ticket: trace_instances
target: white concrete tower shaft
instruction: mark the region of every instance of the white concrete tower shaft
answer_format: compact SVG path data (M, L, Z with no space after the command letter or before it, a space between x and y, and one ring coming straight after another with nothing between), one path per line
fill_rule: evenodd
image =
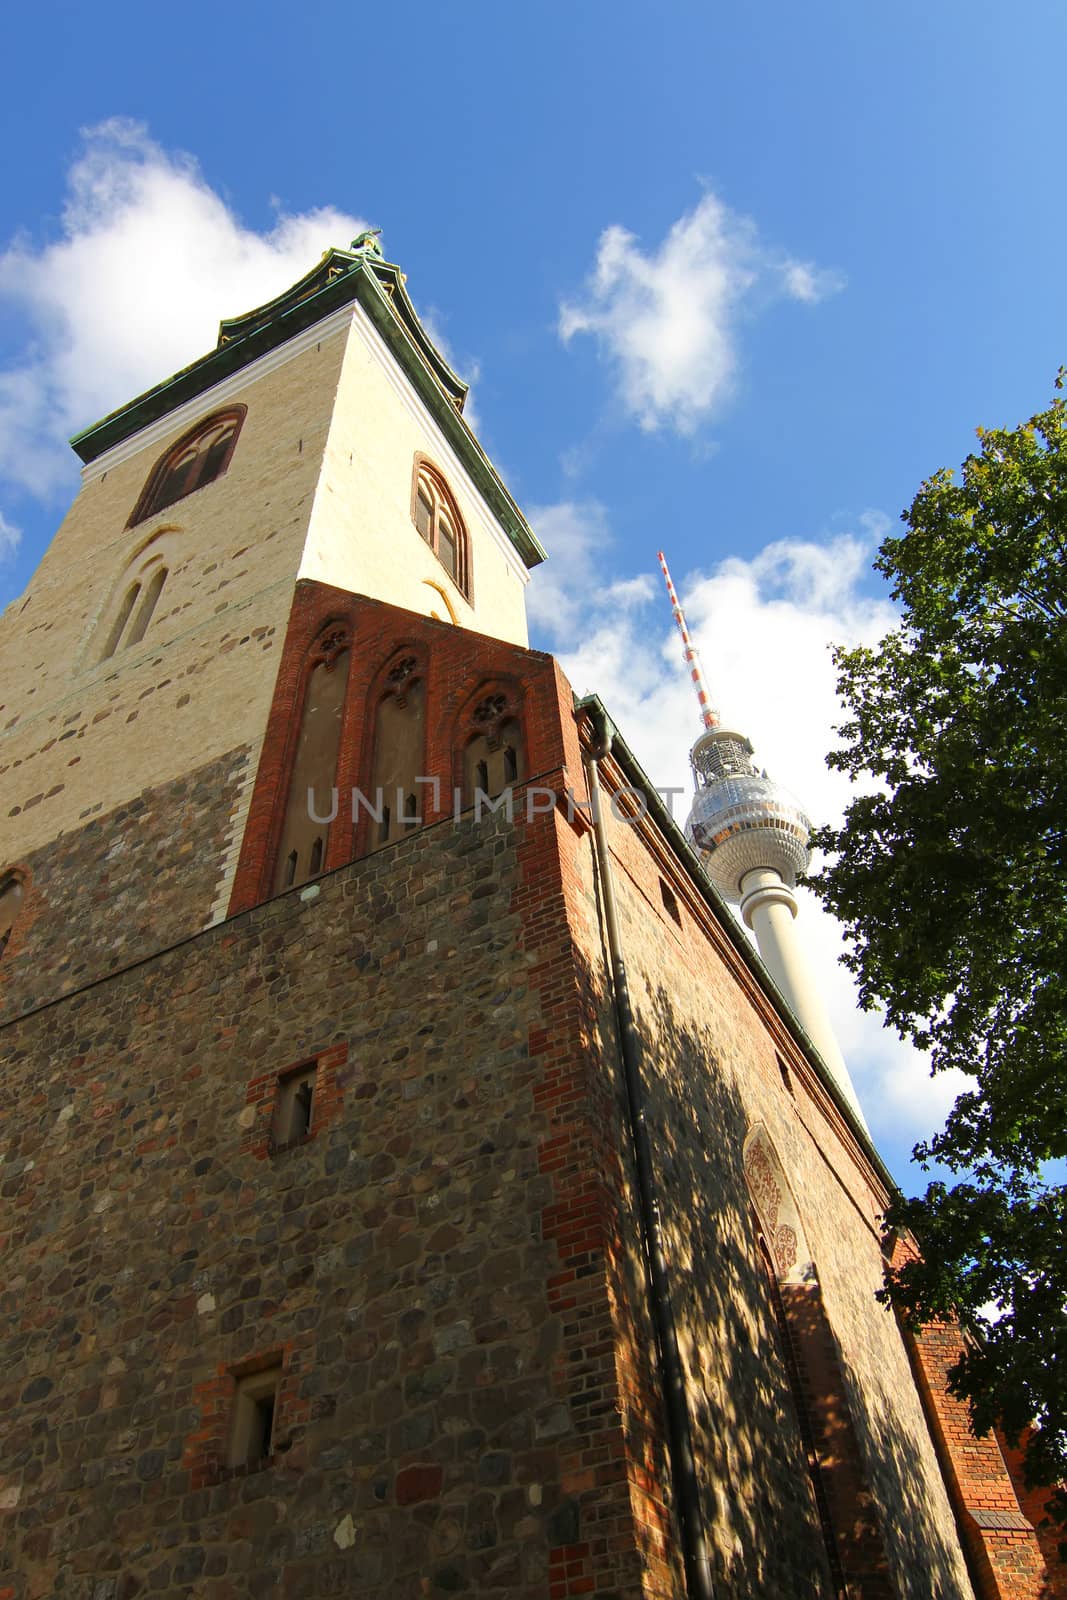
M689 632L663 553L658 554L675 618L685 645L685 656L698 696L704 729L690 751L696 793L685 833L702 857L707 872L728 901L739 906L743 920L755 935L761 958L786 1002L864 1127L866 1123L797 927L796 880L809 864L810 822L797 799L756 767L751 743L745 736L722 727L710 701Z

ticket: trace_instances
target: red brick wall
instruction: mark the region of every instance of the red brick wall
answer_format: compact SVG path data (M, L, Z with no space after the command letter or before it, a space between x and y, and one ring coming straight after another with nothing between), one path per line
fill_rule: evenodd
M1026 1485L1023 1467L1025 1436L1016 1444L1012 1444L999 1432L997 1438L1021 1508L1035 1528L1046 1566L1046 1591L1048 1600L1067 1600L1067 1565L1059 1551L1065 1537L1062 1527L1052 1522L1045 1511L1051 1491L1046 1485L1030 1488Z
M563 750L557 668L550 657L305 579L297 584L230 907L233 914L270 896L311 651L324 627L335 622L351 634L351 661L337 768L340 812L330 828L326 865L328 870L367 852L367 813L353 825L351 795L354 787L370 793L375 709L385 690L389 666L406 655L414 655L426 685L426 746L424 775L441 780L437 804L431 785L422 785L422 818L427 824L454 813L452 788L460 783L462 754L475 704L497 686L509 691L517 701L526 743L526 773L533 779L562 770Z
M949 1392L949 1373L963 1352L963 1334L956 1323L927 1324L919 1334L905 1333L914 1369L970 1563L978 1600L1051 1600L1055 1593L1034 1527L1024 1511L995 1433L977 1439L971 1429L968 1406ZM899 1266L916 1248L910 1240L896 1240L892 1265Z

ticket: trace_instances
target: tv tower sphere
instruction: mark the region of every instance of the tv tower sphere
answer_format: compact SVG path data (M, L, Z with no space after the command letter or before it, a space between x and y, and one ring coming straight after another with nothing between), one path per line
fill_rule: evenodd
M754 765L752 745L744 735L717 727L707 730L694 744L690 757L695 783L695 795L685 835L696 846L713 881L730 903L740 904L743 897L741 884L747 873L762 869L776 873L791 890L810 862L809 840L811 825L799 801L788 790L771 780Z

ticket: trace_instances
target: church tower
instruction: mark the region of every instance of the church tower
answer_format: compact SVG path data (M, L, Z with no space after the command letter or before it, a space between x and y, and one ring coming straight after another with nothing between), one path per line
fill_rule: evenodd
M37 881L36 856L51 883L85 828L134 799L153 819L132 820L122 844L121 911L100 926L80 863L75 866L85 925L41 926L33 963L37 996L51 994L47 972L62 965L61 987L225 916L294 594L309 583L326 584L517 645L527 643L523 587L543 551L461 415L467 389L433 348L414 312L399 269L383 260L374 235L363 235L350 251L330 250L307 276L271 304L221 325L217 349L80 434L72 443L84 462L81 490L24 596L7 610L0 642L5 752L0 775L6 853ZM311 839L293 877L309 876Z
M911 1337L874 1302L889 1246L878 1223L893 1185L854 1106L754 953L598 698L577 701L554 659L526 646L523 586L544 553L462 416L465 388L426 337L398 270L365 234L265 307L222 324L217 348L76 437L84 484L27 591L0 618L0 1084L5 1110L0 1212L5 1268L0 1307L0 1600L289 1600L335 1595L380 1599L829 1600L1040 1600L1044 1559L996 1439L974 1441L946 1382L960 1330Z

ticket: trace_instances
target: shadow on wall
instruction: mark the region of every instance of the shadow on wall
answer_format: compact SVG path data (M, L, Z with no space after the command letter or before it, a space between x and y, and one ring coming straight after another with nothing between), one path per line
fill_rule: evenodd
M700 1007L710 1021L700 1028L682 1016L673 994L661 983L635 996L644 1083L678 1338L688 1377L689 1408L718 1598L784 1594L793 1600L839 1593L834 1567L842 1544L824 1531L810 1456L789 1378L741 1158L751 1119L720 1051L731 1038L729 1022L714 995L704 994ZM962 1560L924 1490L926 1466L885 1390L866 1392L835 1341L841 1393L832 1397L808 1386L809 1410L847 1400L862 1460L876 1465L870 1476L883 1529L891 1523L892 1580L886 1570L844 1573L866 1597L905 1595L910 1600L960 1600L971 1593ZM630 1204L620 1218L615 1266L624 1369L641 1376L625 1419L632 1454L653 1475L663 1470L662 1412L651 1353L654 1349L628 1139L619 1131L619 1147L627 1152L625 1176ZM605 1069L616 1073L616 1114L620 1130L626 1115L612 1013L605 1003L598 1024ZM624 933L624 942L649 957L634 925ZM656 1554L655 1532L645 1528L646 1557ZM871 1318L889 1316L871 1299Z

